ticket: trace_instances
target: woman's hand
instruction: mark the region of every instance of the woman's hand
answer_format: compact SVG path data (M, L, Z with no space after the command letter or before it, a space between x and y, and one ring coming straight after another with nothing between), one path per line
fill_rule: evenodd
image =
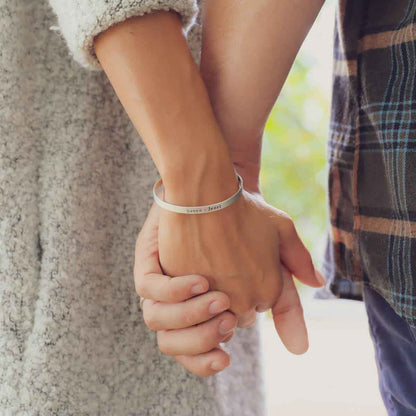
M136 291L145 299L143 303L143 315L145 322L149 328L157 332L158 346L163 353L171 355L186 368L197 375L204 376L215 374L228 366L230 362L230 357L220 346L220 342L228 342L233 336L236 324L236 316L228 311L231 302L226 294L216 291L209 291L209 281L202 276L196 275L188 275L172 278L163 274L159 264L158 249L158 224L160 207L153 205L137 239L134 271Z

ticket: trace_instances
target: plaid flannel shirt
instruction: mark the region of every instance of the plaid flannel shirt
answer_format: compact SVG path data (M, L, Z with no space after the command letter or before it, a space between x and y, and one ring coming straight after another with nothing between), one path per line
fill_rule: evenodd
M360 298L363 284L370 286L384 297L399 315L411 325L416 327L416 0L340 0L337 11L335 30L332 103L330 131L327 147L329 174L329 203L330 217L329 236L323 267L330 288L338 297Z

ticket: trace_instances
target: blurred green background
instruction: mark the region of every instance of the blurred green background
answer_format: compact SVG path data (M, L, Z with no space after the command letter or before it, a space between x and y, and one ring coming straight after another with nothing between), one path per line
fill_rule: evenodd
M329 122L331 70L332 66L332 28L317 23L315 32L311 32L308 38L309 42L304 44L294 64L283 89L269 119L263 141L262 166L260 178L262 190L266 200L273 205L286 212L294 219L298 232L311 252L316 266L321 264L326 234L327 208L326 192L327 186L326 146ZM317 20L327 19L324 10Z
M326 238L327 200L326 144L328 133L331 90L333 28L336 0L326 0L317 22L312 29L300 51L283 90L270 117L264 137L261 178L262 190L267 201L290 214L294 219L299 233L312 254L316 266L320 267ZM310 348L307 354L300 356L289 354L277 339L272 319L267 315L261 318L263 357L268 416L298 416L302 415L337 416L380 416L385 414L378 389L376 364L372 358L374 349L368 333L367 317L363 303L349 300L318 300L313 297L315 290L303 285L299 287L309 334ZM351 366L351 360L339 357L354 357L355 364Z

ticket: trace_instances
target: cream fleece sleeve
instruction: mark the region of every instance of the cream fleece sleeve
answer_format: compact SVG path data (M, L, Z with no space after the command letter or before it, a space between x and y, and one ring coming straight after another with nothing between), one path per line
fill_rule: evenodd
M180 16L185 33L192 24L197 14L198 9L196 0L50 0L50 4L58 19L59 29L66 41L72 57L84 67L93 70L102 70L93 49L93 41L94 37L111 26L130 17L143 15L156 10L169 10L176 11Z

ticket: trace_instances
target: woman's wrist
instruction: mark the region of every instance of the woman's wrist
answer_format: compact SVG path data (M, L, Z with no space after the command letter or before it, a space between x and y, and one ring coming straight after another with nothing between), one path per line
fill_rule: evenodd
M147 147L154 162L162 177L166 201L180 205L204 205L225 199L238 189L238 183L227 147L211 106L205 85L193 60L181 28L180 21L176 14L169 12L158 12L141 17L132 17L100 34L95 41L95 51L121 102Z

